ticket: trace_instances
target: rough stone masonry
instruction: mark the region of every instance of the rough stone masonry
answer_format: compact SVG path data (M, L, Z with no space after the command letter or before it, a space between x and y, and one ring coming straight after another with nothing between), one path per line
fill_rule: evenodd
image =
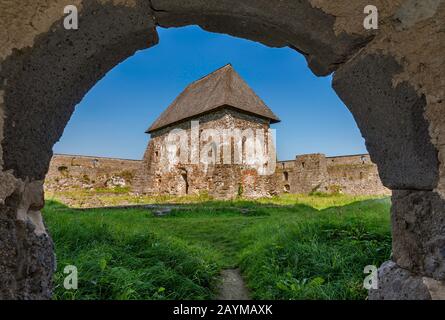
M298 155L295 159L286 161L277 161L274 184L269 193L262 195L267 196L276 194L289 193L301 194L314 192L331 193L341 193L355 195L390 195L390 190L383 186L379 177L377 167L367 154L330 157L320 154L309 154L307 155ZM147 177L146 162L141 160L133 160L62 154L55 154L52 158L45 180L44 187L46 191L65 191L81 189L96 189L122 187L132 192L152 195L161 194L156 190L147 190L150 185L149 177ZM164 194L186 195L186 182L181 175L186 172L178 171L171 181L179 180L180 184L166 189ZM204 190L208 193L208 189L201 189L197 186L190 186L194 178L190 178L188 194L198 194ZM232 190L238 196L239 189L236 180L231 177L229 182L237 187ZM258 193L244 193L242 197L258 197ZM224 193L221 198L229 198L230 194ZM209 187L205 183L202 187ZM177 193L170 193L173 189Z
M445 50L445 0L373 0L379 12L379 27L376 31L363 28L364 10L369 1L323 0L193 0L187 1L165 0L36 0L32 1L0 0L0 299L34 299L51 297L54 257L51 236L42 230L44 225L39 212L43 205L43 181L52 156L52 147L60 137L74 109L89 89L113 67L139 50L156 45L158 41L156 26L175 27L197 24L207 31L225 33L259 42L272 47L289 47L304 55L310 68L316 75L323 76L334 73L333 87L352 113L365 140L372 160L377 166L383 184L394 191L392 200L393 256L379 270L379 289L370 291L370 299L437 299L444 298L445 187L445 76L445 60L442 54ZM66 30L63 26L65 5L76 5L79 10L79 30Z
M377 195L390 194L390 190L384 187L380 180L377 168L368 155L356 155L333 157L327 157L323 154L301 155L290 161L276 161L276 153L267 154L262 159L260 154L253 154L254 159L261 167L249 165L248 160L249 136L241 134L260 130L260 134L269 129L269 124L279 120L276 116L241 78L231 65L227 65L190 84L155 122L147 132L151 133L152 138L148 145L143 161L69 155L53 155L45 181L45 191L55 191L123 187L138 194L161 195L172 195L207 194L217 199L250 198L268 197L283 193L306 193L317 192L362 195L368 194ZM172 159L167 155L168 139L176 130L184 130L187 141L185 158L174 150ZM219 135L211 141L216 145L209 150L205 147L207 140L202 137L208 128ZM215 160L219 160L219 164L207 164L200 159L201 153L216 152ZM194 162L190 153L193 130L196 130L196 146L197 156ZM262 166L269 162L273 166L270 171L262 172ZM263 153L272 141L264 140ZM193 122L198 124L197 128L192 127ZM220 133L231 133L225 137Z
M266 136L270 123L280 122L278 118L240 77L231 65L227 65L190 84L160 116L147 131L152 137L145 154L141 171L137 178L135 189L139 193L180 195L206 193L216 198L233 198L237 196L256 197L264 197L276 193L275 169L276 157L274 142ZM266 166L272 166L272 170L266 174L261 173ZM256 144L254 140L261 135L263 139ZM177 143L179 137L183 143ZM250 154L253 161L248 160Z
M263 154L265 150L274 149L274 142L264 138L259 143L264 145L259 153L257 149L254 155L259 165L249 165L248 150L252 145L248 143L249 133L260 135L268 130L271 123L275 123L280 120L243 80L229 64L190 84L161 115L147 131L151 136L140 170L137 172L133 188L134 192L155 195L168 195L207 194L218 199L232 199L237 197L254 198L267 197L283 193L306 193L315 192L361 194L390 194L389 190L382 185L376 167L367 155L328 158L320 154L299 156L293 161L276 162L276 152ZM175 144L172 157L167 156L170 135L179 129L185 134L185 146ZM189 151L183 158L180 152L191 149L191 143L193 139L193 123L197 123L196 132L196 161L192 161L192 156ZM215 147L207 151L216 153L211 165L199 159L201 155L206 161L206 144L210 138ZM203 138L204 132L210 129L214 136ZM272 170L265 172L260 171L267 165L273 166ZM224 136L229 131L230 135Z

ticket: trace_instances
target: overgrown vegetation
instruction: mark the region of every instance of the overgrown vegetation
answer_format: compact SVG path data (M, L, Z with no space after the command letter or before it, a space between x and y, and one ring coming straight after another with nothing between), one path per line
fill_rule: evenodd
M364 299L367 293L362 286L364 276L363 269L365 265L378 265L389 258L390 248L389 209L390 203L388 198L353 197L342 195L325 195L299 196L287 194L280 197L253 202L240 200L223 202L189 198L184 207L176 207L165 217L156 217L147 209L98 209L76 210L54 201L48 201L44 212L47 223L55 242L58 261L58 269L55 276L55 299L213 299L221 268L240 267L254 299ZM63 289L63 268L67 265L76 265L79 270L79 288L76 292ZM163 199L158 199L155 203L161 203Z

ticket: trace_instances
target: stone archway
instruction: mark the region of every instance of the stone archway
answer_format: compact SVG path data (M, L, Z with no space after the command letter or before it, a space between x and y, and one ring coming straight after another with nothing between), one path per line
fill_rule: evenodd
M379 30L370 31L363 28L363 9L369 1L291 0L278 1L258 0L194 0L185 2L172 0L41 0L13 2L0 0L0 134L1 138L0 165L0 298L49 298L51 294L51 278L54 266L52 241L45 231L39 210L44 206L42 184L52 153L52 146L60 137L76 105L91 87L112 68L138 50L155 45L158 41L156 26L174 27L196 24L209 31L225 33L277 47L289 46L305 56L311 69L316 75L323 76L335 72L333 87L352 112L364 137L372 159L377 164L384 184L394 190L392 213L393 243L393 259L380 268L380 289L371 291L370 298L377 299L401 298L443 298L445 274L445 131L443 57L445 46L444 32L445 4L443 0L423 0L373 1L380 13ZM79 8L80 28L76 31L63 29L63 7L72 3Z

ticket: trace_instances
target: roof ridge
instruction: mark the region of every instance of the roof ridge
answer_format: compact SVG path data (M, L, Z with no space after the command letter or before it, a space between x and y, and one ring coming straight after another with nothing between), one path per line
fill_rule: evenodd
M203 76L192 82L186 87L188 87L192 86L192 85L201 81L213 75L219 71L220 71L225 68L229 66L233 68L233 65L230 63L225 64L227 65L222 66L208 74Z
M229 72L228 76L227 74L228 79L225 83L226 90L224 92L224 97L226 101L229 97L231 93L231 88L233 80L233 75L235 71L232 66L231 70L234 72Z

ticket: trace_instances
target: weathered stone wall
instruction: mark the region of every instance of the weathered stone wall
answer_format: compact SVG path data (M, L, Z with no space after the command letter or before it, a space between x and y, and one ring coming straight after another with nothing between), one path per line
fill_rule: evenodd
M170 167L169 159L164 156L169 132L175 129L183 129L187 133L188 145L191 145L192 130L190 121L186 121L176 125L169 126L153 133L147 149L144 156L142 169L135 182L135 192L159 195L166 194L178 195L208 193L209 195L219 199L226 199L241 196L253 198L269 196L276 193L276 189L274 175L260 175L256 170L242 162L237 163L235 159L235 143L233 139L229 142L231 165L223 161L225 152L223 140L219 146L216 157L218 163L207 165L200 162L191 162L192 151L187 159ZM192 121L199 121L199 132L197 150L204 152L206 140L201 136L202 131L209 129L216 130L221 133L226 129L238 129L242 130L249 129L255 130L259 129L266 133L269 127L269 121L264 119L238 112L231 109L223 109L196 118ZM243 158L245 158L245 146L243 146Z
M44 183L45 190L54 191L62 191L74 188L81 188L85 189L96 188L131 187L134 178L141 165L141 161L135 160L120 159L100 157L96 157L73 155L63 155L57 154L52 157L47 175Z
M329 157L321 154L298 155L294 161L281 161L277 163L277 169L276 174L278 189L279 193L308 193L312 192L335 193L342 193L354 195L391 195L391 190L383 186L379 176L377 167L371 160L369 155L360 155Z
M241 191L245 197L258 196L254 188L249 187L249 183L257 184L261 181L260 185L267 185L267 191L262 190L259 194L265 196L282 193L292 193L301 194L313 192L333 193L337 192L354 195L388 195L392 192L382 184L378 174L377 166L372 162L369 155L361 155L326 157L322 154L299 155L293 161L277 161L275 177L264 177L251 170L246 169L242 170L240 166L232 165L220 165L208 170L208 174L204 174L203 168L196 165L180 165L180 169L168 174L150 174L150 169L161 164L152 161L149 155L154 154L151 150L161 150L152 146L155 141L151 140L147 149L145 161L99 157L57 154L53 156L44 184L45 190L52 191L61 191L80 188L87 189L98 188L126 187L139 193L184 195L185 186L182 175L187 172L189 181L189 194L196 194L205 192L216 193L218 197L222 197L225 192L237 196ZM151 179L161 180L164 176L164 183L159 184ZM242 181L235 180L242 175ZM244 190L240 190L239 186L243 186Z
M320 189L322 183L327 180L326 160L324 156L320 154L311 154L307 155L297 156L295 160L291 162L287 161L278 164L276 174L277 180L281 182L283 186L280 190L287 192L288 189L290 193L300 193L298 194L309 193Z

